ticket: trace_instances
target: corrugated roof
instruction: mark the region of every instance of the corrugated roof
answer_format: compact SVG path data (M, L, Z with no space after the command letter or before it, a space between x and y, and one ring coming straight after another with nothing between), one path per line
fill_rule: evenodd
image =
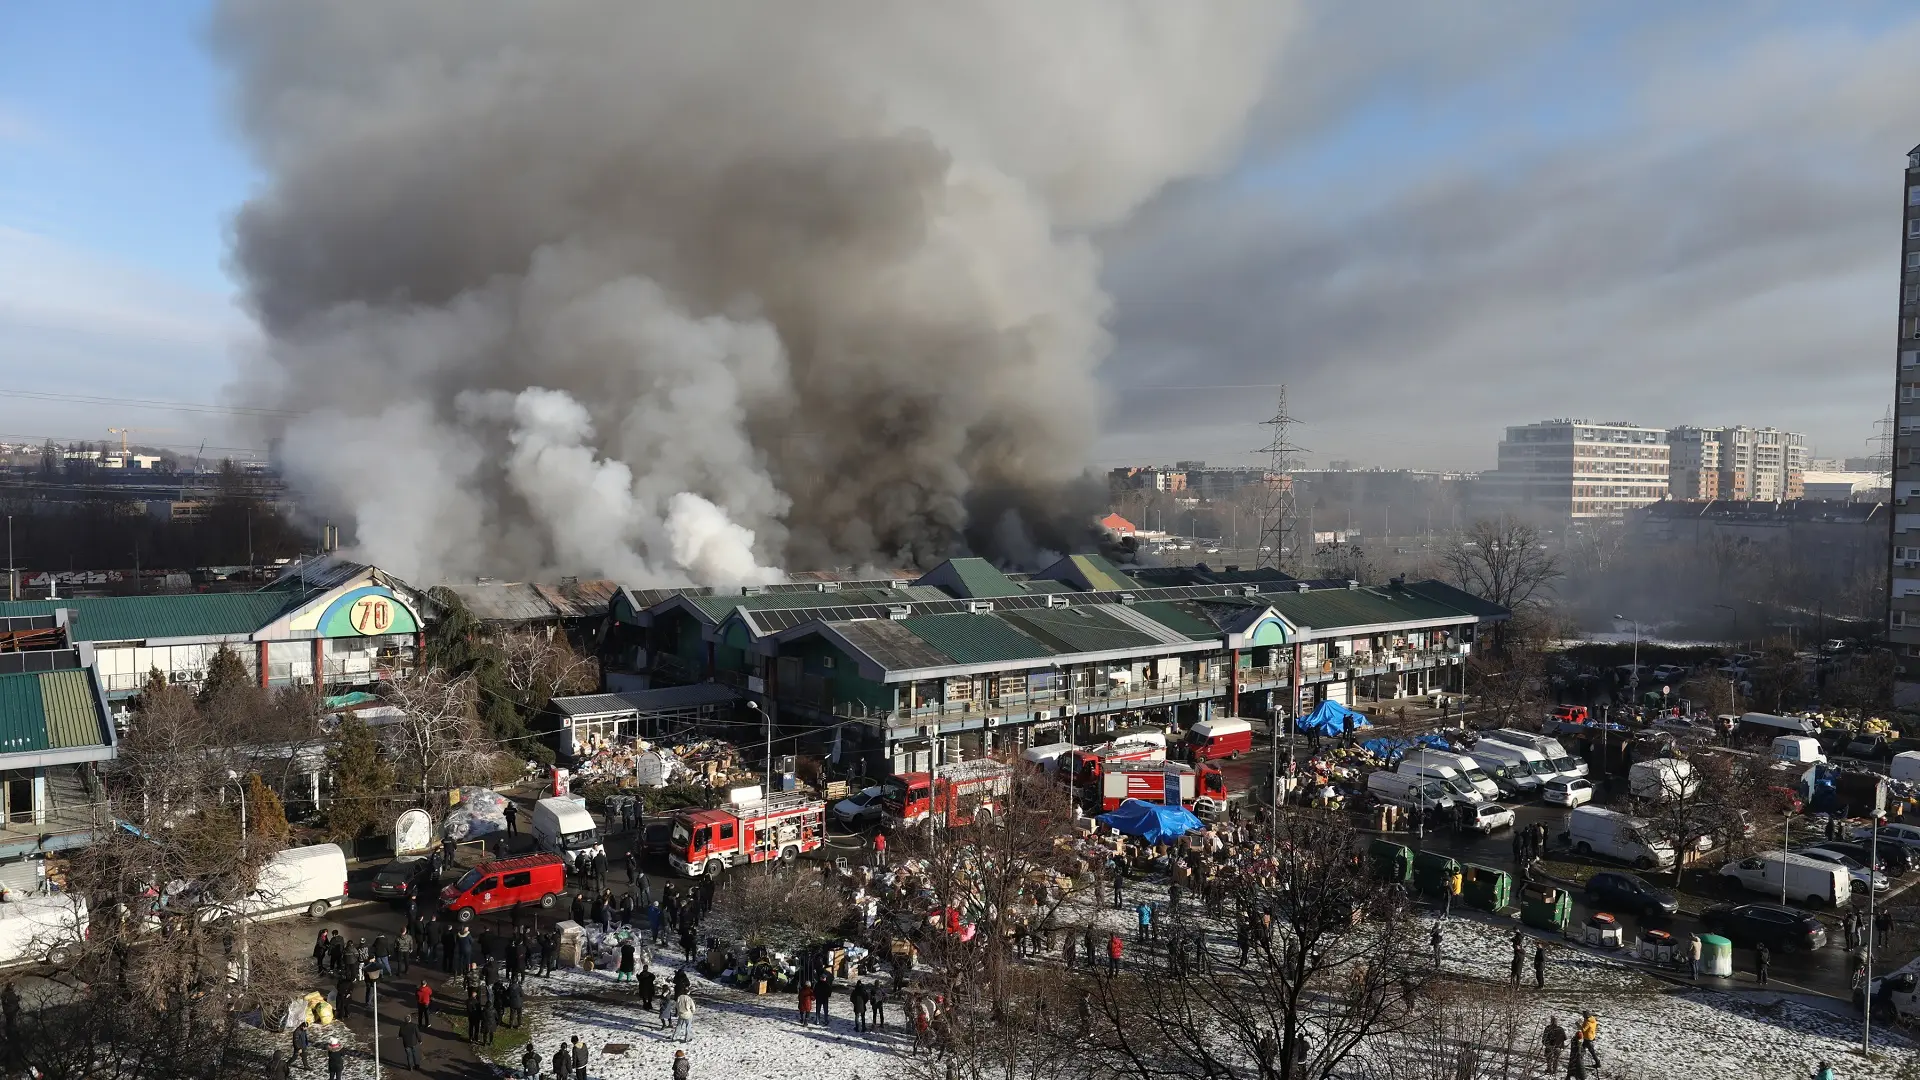
M55 609L70 609L76 613L68 628L70 640L88 642L201 637L252 634L304 600L297 592L276 590L245 593L206 593L0 602L0 616L51 614Z
M38 676L44 709L47 741L52 749L65 749L104 744L98 704L89 672L83 669L42 673Z
M1136 648L1165 644L1152 635L1125 625L1098 606L1075 605L1067 608L1018 610L1002 613L998 617L1059 652L1092 652Z
M1054 650L994 615L945 614L909 617L899 624L957 663L964 665L1016 660L1045 658L1054 654Z
M865 619L831 624L832 628L849 645L871 658L887 671L901 671L951 666L956 660L914 633L901 622L885 619Z
M823 592L816 589L760 593L747 595L721 595L690 597L691 602L716 622L738 607L755 610L906 603L921 599L950 599L936 589L885 589L845 589Z
M1184 636L1190 640L1199 641L1220 638L1222 631L1218 626L1206 617L1204 609L1195 601L1152 601L1148 602L1137 602L1131 609Z
M969 598L990 598L1016 595L1024 591L984 558L969 557L948 560L948 564L962 584L965 590L963 595Z
M48 750L46 715L39 673L0 676L0 755Z
M1509 609L1436 579L1405 583L1402 588L1428 599L1476 616L1481 619L1497 621L1511 617Z
M555 584L536 584L535 589L551 603L559 618L597 618L606 614L613 594L618 590L618 584L610 579L585 579L574 581L565 581Z
M1075 566L1079 568L1093 589L1097 591L1124 590L1139 587L1138 583L1111 561L1097 554L1087 554L1070 556Z
M553 604L531 583L476 583L447 585L446 589L456 595L473 616L482 621L505 622L533 622L551 620L557 617Z
M569 715L585 715L633 710L643 714L677 709L719 705L739 700L740 695L729 687L715 683L694 684L612 694L577 695L553 698L550 703L558 710Z
M1376 588L1334 588L1304 592L1263 594L1262 598L1296 626L1306 626L1318 631L1342 627L1387 624L1462 617L1467 614L1458 609L1405 590L1393 592Z

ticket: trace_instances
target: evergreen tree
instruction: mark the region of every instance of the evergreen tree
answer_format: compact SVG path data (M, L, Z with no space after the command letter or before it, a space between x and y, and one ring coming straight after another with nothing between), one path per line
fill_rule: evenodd
M333 799L326 808L328 831L334 840L345 843L376 832L386 824L395 785L395 774L375 732L363 721L350 713L343 716L327 755L334 782Z
M285 813L284 805L277 792L267 785L258 774L249 774L246 780L248 805L248 827L249 838L269 841L273 850L285 847L290 838L291 829Z
M231 647L223 643L209 663L206 678L197 697L198 704L204 707L237 689L245 689L253 687L253 677L240 657Z

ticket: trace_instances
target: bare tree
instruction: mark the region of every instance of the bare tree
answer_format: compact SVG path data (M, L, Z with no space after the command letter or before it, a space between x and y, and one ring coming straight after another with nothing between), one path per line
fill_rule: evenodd
M600 676L597 658L574 651L564 638L555 638L539 632L524 630L504 633L494 637L494 644L500 649L502 674L505 681L523 701L535 698L589 693L598 688Z
M1512 516L1506 515L1477 521L1453 536L1437 555L1443 571L1459 588L1516 612L1543 605L1562 573L1557 556L1548 549L1538 528Z
M449 677L436 670L428 670L387 686L382 694L401 714L386 730L402 764L402 779L421 794L487 776L496 754L493 743L485 737L476 707L477 689L471 676Z
M1095 979L1088 981L1097 1020L1082 1042L1106 1074L1150 1080L1195 1076L1259 1075L1266 1080L1292 1080L1333 1075L1367 1039L1403 1026L1429 974L1419 959L1421 933L1402 892L1381 888L1369 878L1359 856L1359 838L1344 816L1296 813L1279 821L1274 839L1276 864L1270 880L1250 872L1239 875L1231 890L1244 918L1272 912L1273 932L1255 932L1246 960L1223 954L1200 958L1170 950L1168 966L1141 979Z
M815 873L782 870L771 866L729 875L716 903L716 915L726 920L746 943L757 946L807 945L838 928L847 918L847 900L839 889Z

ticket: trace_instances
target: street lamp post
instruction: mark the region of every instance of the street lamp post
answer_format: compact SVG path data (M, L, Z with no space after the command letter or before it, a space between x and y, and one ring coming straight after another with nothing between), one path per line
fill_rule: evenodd
M771 764L773 739L770 714L756 701L748 701L748 707L752 710L761 714L765 725L766 746L765 751L765 795L770 798L772 793L773 779Z

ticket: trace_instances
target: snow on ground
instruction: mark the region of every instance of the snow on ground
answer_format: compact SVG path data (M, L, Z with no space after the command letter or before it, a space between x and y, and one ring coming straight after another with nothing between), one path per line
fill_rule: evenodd
M1871 1065L1857 1056L1860 1023L1836 1002L1757 991L1730 992L1677 986L1598 953L1559 944L1550 946L1546 990L1525 992L1520 1031L1539 1033L1555 1015L1569 1028L1589 1008L1600 1016L1600 1076L1637 1080L1707 1080L1720 1077L1792 1078L1809 1076L1820 1060L1831 1061L1840 1079L1920 1075L1920 1049L1905 1035L1875 1030L1875 1046L1885 1057ZM711 982L689 969L698 1010L691 1044L676 1043L656 1016L641 1009L633 987L616 983L612 971L559 972L551 980L531 979L528 1013L534 1044L548 1063L559 1045L578 1033L594 1052L589 1075L615 1080L669 1075L674 1049L687 1049L696 1076L732 1080L875 1080L898 1072L897 1058L914 1052L897 1005L889 1010L890 1031L856 1034L844 992L834 997L836 1016L830 1029L799 1025L792 993L756 996ZM1442 919L1442 969L1446 978L1476 985L1504 985L1509 978L1510 937L1518 923L1475 912ZM1127 908L1093 909L1085 897L1063 910L1064 921L1076 925L1091 917L1102 927L1122 930L1133 962L1132 906L1147 897L1165 906L1165 888L1136 881L1127 887ZM657 975L669 981L680 963L677 950L658 949L652 961ZM1232 953L1231 931L1220 925L1211 938L1217 952ZM627 1045L625 1053L606 1054L608 1044ZM1524 986L1531 988L1531 940ZM518 1049L500 1057L517 1065Z
M894 1059L910 1052L912 1042L897 1008L889 1008L887 1032L855 1033L850 1004L843 992L831 999L835 1014L829 1027L799 1025L795 994L753 995L706 980L689 967L696 1007L691 1043L675 1042L673 1030L661 1028L657 1014L642 1009L632 984L616 984L613 971L560 971L551 979L531 979L528 1013L534 1044L548 1064L561 1043L579 1033L591 1050L589 1075L610 1080L668 1077L676 1048L687 1050L694 1076L719 1080L877 1080L898 1072ZM655 950L653 970L669 987L680 958L675 950ZM606 1054L608 1044L629 1046L623 1054Z

